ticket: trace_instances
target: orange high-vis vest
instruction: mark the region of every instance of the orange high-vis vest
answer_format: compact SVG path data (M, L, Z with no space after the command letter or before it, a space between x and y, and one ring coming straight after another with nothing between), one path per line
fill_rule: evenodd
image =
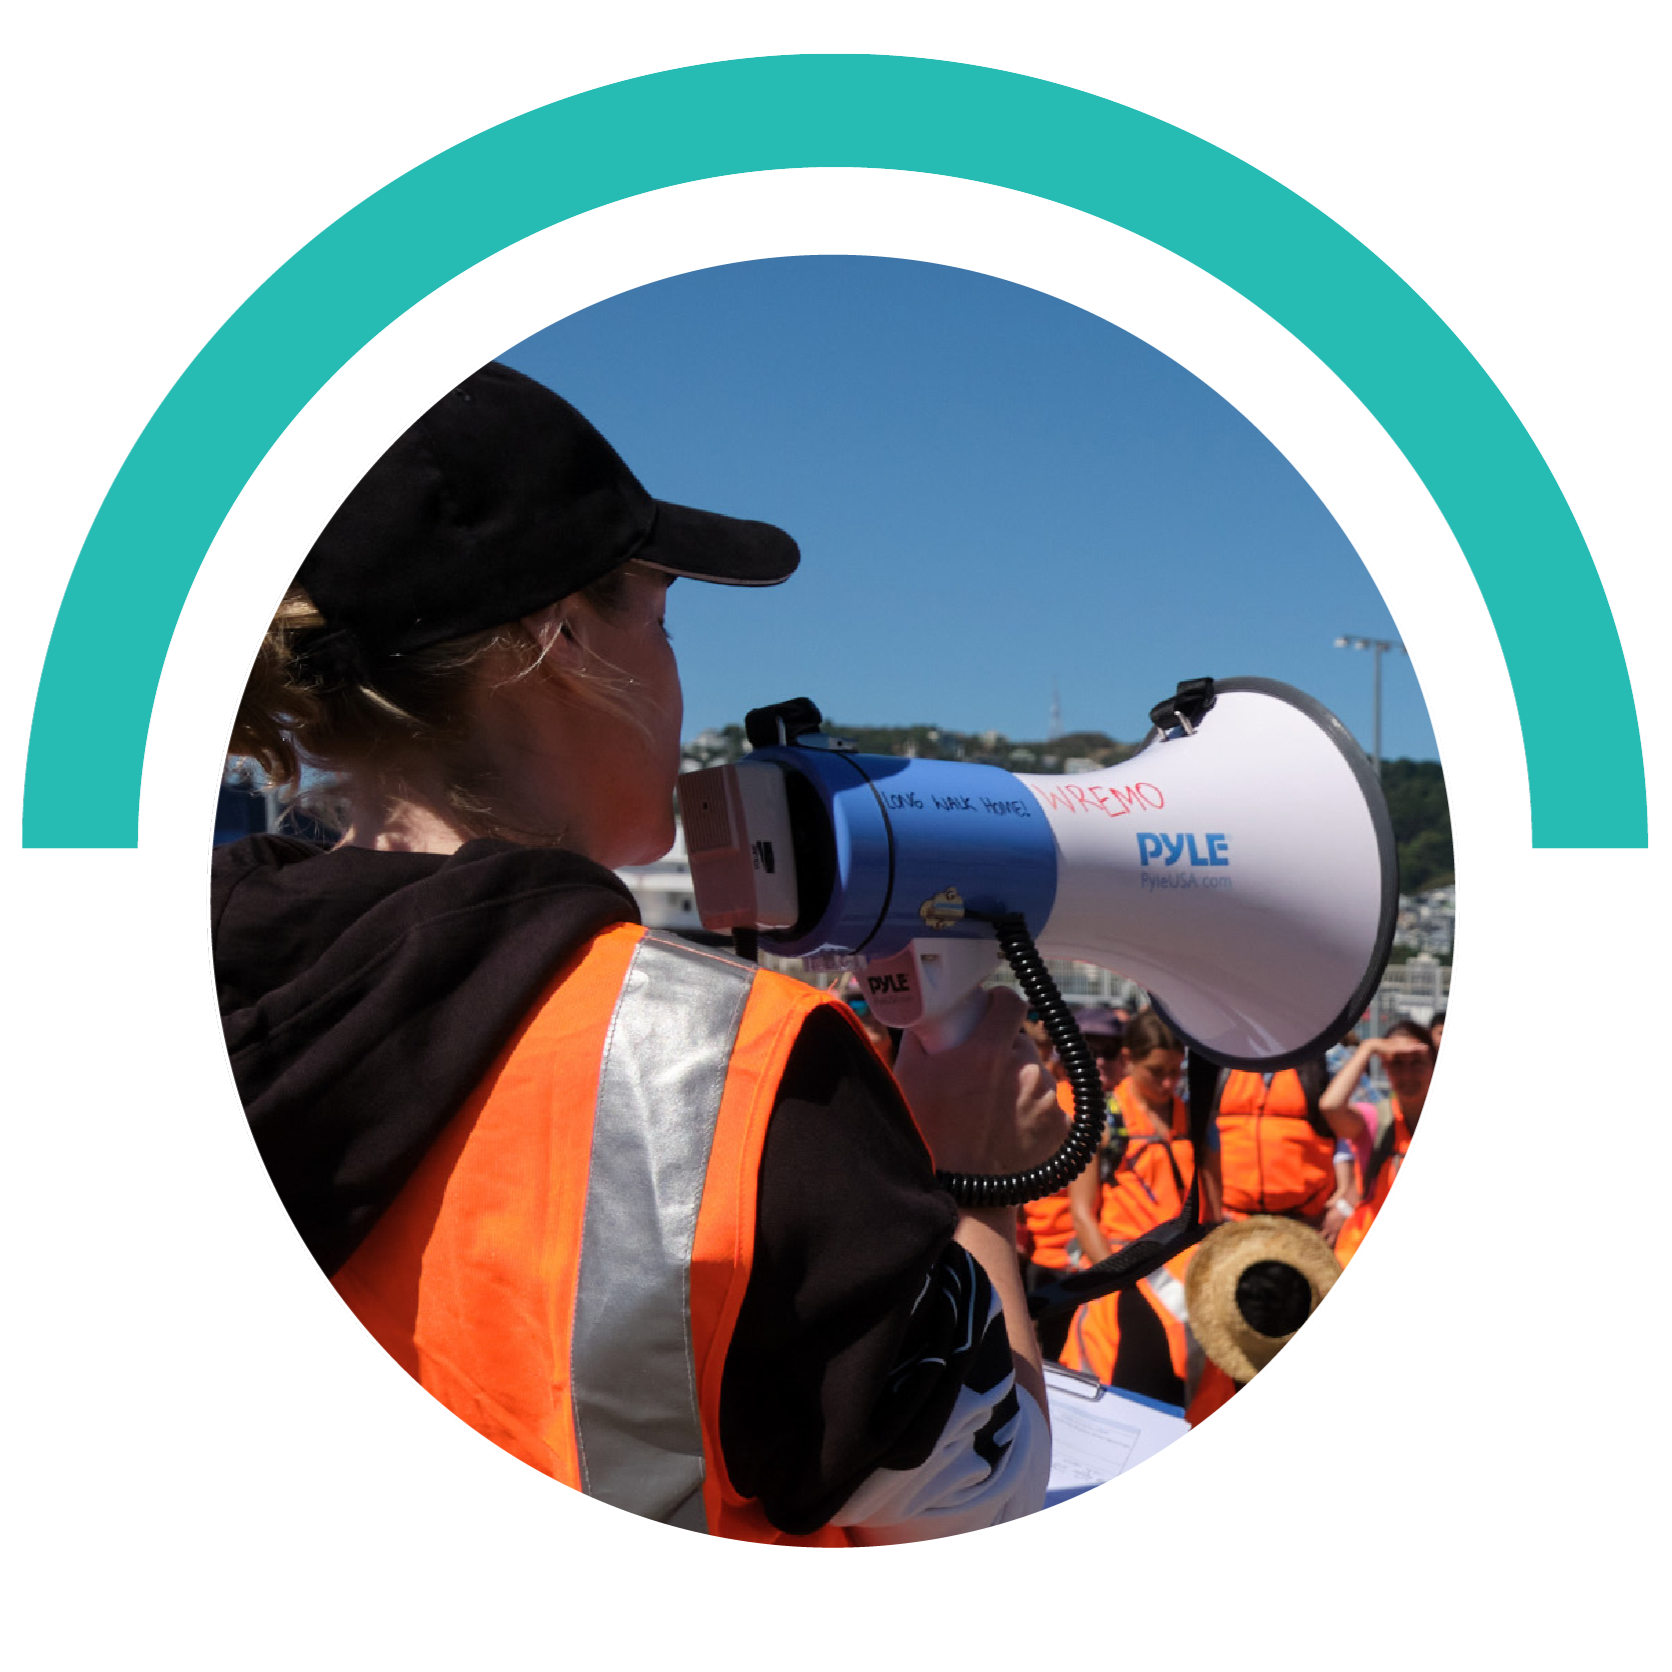
M714 1534L765 1542L849 1544L840 1528L795 1538L781 1533L730 1485L718 1435L722 1371L753 1263L757 1175L782 1073L806 1017L830 998L805 985L630 924L604 929L559 972L475 1092L333 1283L382 1346L437 1399L491 1441L553 1478L637 1514Z
M1334 1137L1320 1133L1312 1123L1304 1084L1293 1069L1276 1072L1268 1089L1260 1072L1230 1071L1219 1096L1217 1118L1225 1216L1238 1219L1259 1213L1313 1218L1322 1214L1334 1193Z
M1384 1205L1410 1145L1412 1134L1396 1099L1393 1104L1392 1147L1371 1181L1371 1196L1359 1204L1340 1231L1334 1249L1338 1261L1344 1268L1363 1241L1366 1234Z
M1206 1364L1205 1355L1187 1325L1183 1278L1196 1248L1191 1248L1135 1285L1097 1299L1077 1310L1060 1360L1066 1367L1089 1373L1107 1385L1185 1408L1190 1406Z
M1176 1216L1182 1209L1194 1171L1194 1150L1189 1135L1188 1109L1181 1100L1173 1098L1168 1136L1152 1132L1153 1118L1129 1078L1121 1081L1115 1094L1129 1139L1121 1164L1104 1187L1100 1197L1099 1226L1113 1251Z
M1024 1253L1036 1265L1054 1270L1066 1270L1078 1263L1073 1221L1067 1193L1065 1189L1023 1205L1018 1220L1019 1241ZM1072 1089L1065 1081L1059 1081L1056 1090L1058 1105L1071 1117L1075 1114Z

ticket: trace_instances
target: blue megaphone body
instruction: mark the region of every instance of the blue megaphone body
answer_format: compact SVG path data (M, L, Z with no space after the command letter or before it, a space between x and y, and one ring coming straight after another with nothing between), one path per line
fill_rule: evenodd
M1356 1021L1387 964L1397 910L1397 871L1391 823L1375 772L1339 721L1310 697L1271 680L1189 681L1150 714L1154 727L1136 755L1114 766L1070 776L1021 774L965 762L863 755L817 730L817 710L802 700L750 715L751 753L738 764L685 775L678 786L698 908L706 927L758 930L761 947L816 968L855 969L881 1019L947 1043L967 1026L968 1000L999 964L994 918L1019 917L1042 956L1097 963L1137 982L1186 1040L1231 1066L1274 1068L1322 1052Z

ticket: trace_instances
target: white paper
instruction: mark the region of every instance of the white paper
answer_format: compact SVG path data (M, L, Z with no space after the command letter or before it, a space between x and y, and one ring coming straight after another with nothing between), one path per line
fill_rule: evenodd
M1052 1464L1046 1500L1046 1508L1119 1475L1158 1452L1189 1430L1182 1410L1130 1396L1049 1361L1044 1369L1052 1432Z

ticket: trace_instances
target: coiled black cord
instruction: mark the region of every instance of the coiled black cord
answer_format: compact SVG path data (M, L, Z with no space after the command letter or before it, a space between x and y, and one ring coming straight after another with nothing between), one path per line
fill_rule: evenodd
M963 1207L982 1208L1019 1205L1058 1192L1085 1169L1096 1153L1108 1117L1098 1065L1036 947L1020 913L988 914L971 911L967 915L992 924L1000 947L1027 998L1042 1020L1064 1067L1073 1095L1075 1113L1069 1134L1059 1151L1047 1162L1022 1172L998 1176L937 1172L936 1179ZM1126 1146L1124 1131L1116 1140L1121 1150Z

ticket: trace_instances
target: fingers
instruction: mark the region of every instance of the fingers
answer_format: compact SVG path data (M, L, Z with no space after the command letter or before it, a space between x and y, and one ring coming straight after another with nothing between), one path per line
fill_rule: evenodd
M971 1038L981 1038L983 1043L1007 1048L1013 1038L1021 1033L1028 1007L1027 1002L1020 994L1007 987L989 989L988 1007Z
M1021 1027L1027 1011L1027 1001L1008 987L987 990L987 1004L975 1026L956 1049L992 1060L1017 1052L1036 1063L1043 1060ZM923 1044L915 1029L909 1028L904 1032L895 1062L896 1075L904 1067L908 1072L931 1054Z

